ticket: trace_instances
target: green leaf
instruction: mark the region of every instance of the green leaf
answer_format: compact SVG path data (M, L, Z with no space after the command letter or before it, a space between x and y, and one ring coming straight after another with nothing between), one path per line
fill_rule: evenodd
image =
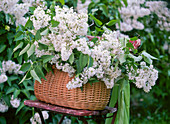
M18 41L24 39L24 36L22 31L19 31L16 35L14 41Z
M7 81L8 85L11 86L12 86L11 80L8 78Z
M20 85L26 78L28 73L26 73L26 74L19 83Z
M90 55L88 58L88 67L87 65L88 68L93 66L93 59Z
M15 114L17 115L20 110L25 106L24 104L24 100L23 100L20 105L17 109Z
M69 58L70 65L71 64L73 64L74 60L74 54L73 52Z
M127 8L128 4L127 0L123 0L124 3Z
M155 44L155 41L153 36L150 32L149 34L150 38L153 44Z
M6 90L6 95L11 93L15 91L17 89L13 87L9 87L7 91Z
M127 55L125 54L120 54L118 57L118 58L120 62L121 65L123 63L127 61L126 60Z
M131 48L129 49L134 49L134 47L132 43L128 42L126 45L126 47Z
M12 45L14 36L15 36L14 33L8 32L7 37L8 40L10 45Z
M123 79L119 81L120 87L119 87L118 102L118 108L117 115L115 121L116 124L129 124L129 116L130 100L130 87L129 82L124 79Z
M152 64L153 61L148 57L145 57L144 55L144 61L148 63L148 64Z
M19 53L19 57L20 56L26 52L27 52L30 47L30 44L27 44L25 48Z
M41 33L39 29L36 33L35 38L36 42L37 41L41 39L41 34L39 33Z
M1 116L0 117L0 124L6 124L6 120L5 117Z
M17 57L18 63L19 64L21 65L23 56L19 56Z
M4 45L0 45L0 53L1 53L5 50L6 46L7 45L2 44Z
M130 53L128 55L129 58L133 58L135 62L141 61L142 60L142 56L138 56L138 57L135 56Z
M58 26L60 22L53 20L51 21L52 27L57 27Z
M24 43L22 42L21 42L13 49L13 53L14 52L20 48L22 48L22 47Z
M95 26L95 30L99 32L103 32L102 33L105 31L100 28L96 27Z
M5 19L7 24L8 23L10 19L10 15L9 14L5 14Z
M108 29L105 25L101 27L104 29L102 30L107 31L112 31L109 27Z
M65 1L63 0L59 0L62 5L66 4L65 3Z
M134 41L138 40L138 37L134 37L129 39L132 41Z
M20 93L20 90L16 89L13 94L14 95L13 99L17 98Z
M41 66L37 66L35 69L36 74L37 74L40 79L42 78L46 80L47 80L45 77L45 76L41 68L39 67Z
M88 55L85 55L81 53L78 60L76 62L77 73L81 73L86 65L88 64Z
M30 86L28 86L27 89L29 91L34 91L34 87Z
M35 51L35 44L32 44L28 51L27 50L28 59Z
M29 7L29 9L30 11L32 15L35 9L35 7Z
M7 78L11 80L9 81L13 81L18 79L18 76L15 76L13 75Z
M112 20L110 21L105 25L110 26L111 26L119 22L119 20Z
M3 95L2 92L0 92L0 100Z
M108 17L108 10L105 4L101 3L99 5L101 10L102 10L104 15L107 17Z
M20 71L21 71L25 72L29 70L31 66L31 63L25 63L21 66Z
M81 58L80 56L80 61L82 64L82 68L84 68L88 63L88 55L84 55L82 54Z
M96 43L98 40L98 38L94 38L90 41Z
M44 63L46 64L43 64L43 68L48 72L52 71L51 65L49 68L48 63Z
M16 29L16 32L22 32L22 34L25 30L25 27L23 25L19 25Z
M39 34L44 35L48 35L49 31L49 29L47 28Z
M52 55L44 55L41 57L43 61L43 63L45 63L51 60L54 56Z
M155 59L157 60L157 58L151 55L145 51L144 51L140 54L143 55L148 58Z
M39 45L38 49L41 50L47 50L48 48L48 46L39 42L38 43L38 47Z
M8 106L10 106L10 99L9 95L3 95L3 97L2 95L3 99Z
M25 27L26 28L32 28L33 27L33 23L30 19L26 22Z
M35 71L36 70L31 70L30 73L32 77L36 80L41 83L41 81L39 77L37 75Z
M12 58L12 53L13 55L12 50L12 48L8 48L7 50L7 54L8 60L11 60Z
M2 62L0 60L0 68L2 68Z
M30 98L30 94L28 90L26 89L21 90L21 92L28 98Z
M92 20L93 19L95 21L96 25L100 27L103 23L92 15L93 14L89 14Z
M101 82L97 79L95 78L91 78L90 77L89 82L92 86L92 83Z

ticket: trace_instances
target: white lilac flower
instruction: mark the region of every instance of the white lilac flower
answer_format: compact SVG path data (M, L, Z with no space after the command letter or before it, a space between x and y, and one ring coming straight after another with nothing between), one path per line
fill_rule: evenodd
M168 3L164 1L146 1L146 7L150 7L149 8L151 12L156 14L158 17L158 23L161 30L163 30L170 31L170 18L169 14L170 16L170 11L168 7L167 8Z
M27 20L29 19L27 18L25 18L24 15L29 12L29 7L33 6L28 2L25 1L24 3L19 3L18 4L19 0L1 0L0 5L0 11L4 11L6 14L10 14L14 16L16 26L20 25L18 24L25 25ZM9 24L13 24L13 22L11 22L11 17L9 20Z
M61 69L62 69L63 72L67 72L68 73L70 77L74 77L73 76L75 72L75 69L67 63L63 65Z
M151 65L148 67L145 62L142 62L140 63L141 67L140 69L137 69L137 73L135 73L132 67L128 75L129 76L129 80L134 80L135 78L135 82L134 82L137 88L144 88L142 89L146 92L149 92L151 88L151 86L154 86L156 81L158 78L158 71L153 68L153 65Z
M123 21L121 22L120 23L120 28L117 23L116 26L116 28L124 32L130 31L134 29L143 30L144 28L144 24L138 21L139 16L140 17L143 17L147 15L149 15L153 13L157 15L158 17L158 24L160 29L163 30L169 31L170 29L170 12L167 6L168 3L164 1L149 1L141 0L143 1L132 0L128 0L128 5L126 8L125 4L123 7L119 8L119 11L121 15L121 17Z
M34 113L36 114L32 117L30 119L31 124L38 124L36 123L41 124L41 119L39 114L38 113ZM42 111L42 113L44 120L48 119L49 117L48 111Z
M141 4L144 4L145 0L140 1L134 0L128 0L127 3L128 1L128 5L126 8L125 4L123 7L119 8L119 11L121 15L123 22L120 23L120 28L117 23L116 25L116 28L121 30L122 31L126 32L128 31L132 31L130 30L136 29L140 30L144 29L144 25L136 19L138 19L140 17L145 17L143 16L148 15L150 14L150 10L147 8L141 7Z
M45 119L45 120L49 118L49 116L48 111L42 111L43 118Z
M68 119L66 116L63 121L63 124L71 124L71 119Z
M41 28L43 28L49 25L49 22L51 19L50 15L46 14L44 10L42 10L44 9L38 6L34 11L34 16L33 14L30 18L33 23L34 28L37 30Z
M3 61L2 64L2 70L1 68L2 73L6 74L4 73L8 72L10 74L14 73L15 74L24 74L24 72L20 71L21 65L17 64L14 62L10 60L6 61ZM5 78L4 77L4 79L5 79Z
M14 98L13 94L10 101L11 104L14 108L18 108L20 104L20 100L22 99L16 98L14 100L13 96Z
M52 27L51 24L47 23L51 20L45 19L45 16L49 16L48 17L51 15L46 14L44 10L41 8L40 7L36 9L34 15L32 16L33 24L35 23L35 29L38 30L38 29L43 27L49 25L49 29L52 31L48 35L43 37L38 41L37 40L34 44L36 45L35 53L37 57L41 57L43 55L50 55L54 54L47 50L39 50L38 47L38 42L49 46L50 45L54 45L52 46L56 52L61 52L61 57L63 61L67 61L72 53L72 51L76 46L77 45L79 46L81 51L85 54L90 54L88 49L87 51L88 45L85 38L79 39L81 41L85 41L82 43L83 42L79 42L79 44L75 44L78 42L73 40L76 39L77 36L82 36L87 35L88 25L87 23L88 19L88 15L83 13L79 14L75 13L73 10L73 8L70 8L70 9L66 7L61 8L58 6L55 7L56 16L53 17L54 20L59 22L59 25L56 27ZM39 19L35 20L35 17ZM39 23L38 26L36 23ZM46 21L45 23L43 22Z
M6 73L5 75L4 73L0 75L0 84L7 81L8 80L8 76L7 78Z
M30 120L31 124L37 124L36 119L35 121L34 117L31 117Z
M78 0L77 7L78 14L79 13L87 13L88 11L88 6L91 2L91 0L86 0L83 4L81 0Z
M9 107L8 106L2 98L0 100L0 112L2 113L7 112Z

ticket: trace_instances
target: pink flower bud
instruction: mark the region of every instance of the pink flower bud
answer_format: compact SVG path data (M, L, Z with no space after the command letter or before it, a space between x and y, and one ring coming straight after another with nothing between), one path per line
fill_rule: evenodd
M139 39L135 41L133 41L129 40L129 42L133 44L135 50L136 49L141 45L141 40Z
M96 36L89 36L88 34L87 38L88 38L90 42L93 38L98 38L99 41L100 39L101 41L102 37Z

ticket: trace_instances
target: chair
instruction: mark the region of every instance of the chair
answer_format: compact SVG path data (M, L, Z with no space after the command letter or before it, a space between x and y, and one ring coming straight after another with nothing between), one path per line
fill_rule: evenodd
M44 110L53 112L58 113L63 115L61 119L58 124L61 124L64 119L65 116L72 116L76 117L80 120L85 124L88 124L87 120L90 119L96 119L97 124L100 124L102 120L102 119L107 118L109 118L115 116L116 114L111 115L113 116L107 117L106 118L106 114L110 113L114 113L117 112L117 108L113 108L106 106L104 110L99 110L101 111L95 110L96 111L88 110L81 110L59 106L46 103L36 100L35 101L33 100L26 100L25 102L24 100L24 105L31 107L34 107L35 111L37 111L39 113L41 120L42 124L45 124L45 122L43 118L41 110ZM83 116L92 116L92 118L86 118ZM115 117L114 118L115 120Z

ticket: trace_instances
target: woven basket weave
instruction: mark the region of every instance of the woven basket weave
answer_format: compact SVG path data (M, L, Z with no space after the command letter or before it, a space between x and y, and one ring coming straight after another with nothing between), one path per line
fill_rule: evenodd
M102 82L93 83L91 86L90 83L85 84L83 87L83 91L82 92L80 88L77 88L69 90L66 88L66 84L73 78L68 77L68 73L63 72L56 69L55 68L54 73L53 75L52 72L47 73L46 77L47 81L43 79L41 84L37 81L35 81L34 89L35 95L37 99L45 102L61 106L73 108L78 109L100 110L103 110L108 103L109 102L110 94L110 90L106 88L105 84Z

